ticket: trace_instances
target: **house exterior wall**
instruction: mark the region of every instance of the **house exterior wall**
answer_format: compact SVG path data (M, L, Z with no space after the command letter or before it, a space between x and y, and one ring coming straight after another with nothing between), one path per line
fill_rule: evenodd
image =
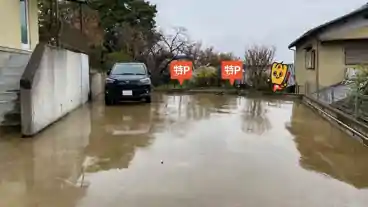
M296 80L297 84L301 87L299 91L303 94L306 90L315 90L316 82L316 72L318 68L318 64L315 64L315 70L311 70L306 68L306 64L305 63L306 59L305 48L307 46L311 46L313 50L314 49L317 50L317 41L313 40L310 40L296 47L295 56L295 64L294 62L295 68L295 72ZM307 89L305 87L308 82L309 88ZM316 54L316 61L317 63L317 58L318 54Z
M29 19L30 37L31 50L33 50L35 48L39 41L39 36L38 17L38 11L39 13L38 6L38 0L30 0L29 17L30 15Z
M320 44L319 51L319 83L321 88L333 85L342 82L344 79L346 65L345 67L344 45L341 42L339 43L332 43Z
M303 46L297 47L296 52L295 64L296 78L298 84L302 87L308 82L312 88L308 88L313 91L316 90L317 71L318 69L318 74L319 88L330 86L342 82L345 78L345 73L348 68L353 68L354 66L345 64L345 52L344 50L345 46L356 44L368 44L367 41L362 40L358 42L341 41L335 42L325 42L327 43L315 42L312 48L316 50L316 64L315 70L306 69L305 64L305 51ZM303 92L302 90L299 91Z
M0 47L6 47L10 48L21 49L21 30L20 9L20 5L19 0L0 0L0 25L2 25L0 36ZM37 0L29 0L29 22L30 44L32 50L37 45L39 37L38 36L38 7Z
M309 83L309 92L315 91L317 86L317 71L318 75L319 88L321 88L333 85L339 83L344 80L345 70L347 67L345 64L344 48L344 44L340 42L338 43L325 43L321 44L321 42L314 41L312 46L316 51L315 68L314 70L306 69L305 62L305 49L301 46L296 49L295 67L297 83L302 87ZM304 90L299 90L302 92Z

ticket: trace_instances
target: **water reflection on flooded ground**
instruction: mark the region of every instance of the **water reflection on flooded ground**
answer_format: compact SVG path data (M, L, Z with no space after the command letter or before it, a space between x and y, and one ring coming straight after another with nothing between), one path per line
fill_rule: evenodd
M157 94L150 105L126 103L118 106L106 107L100 102L84 106L50 128L34 139L20 139L15 135L0 139L0 206L75 207L147 207L178 207L199 206L203 207L266 206L297 207L364 206L368 203L368 176L367 172L368 149L332 126L304 106L298 103L276 100L250 99L232 96L200 95L163 95Z

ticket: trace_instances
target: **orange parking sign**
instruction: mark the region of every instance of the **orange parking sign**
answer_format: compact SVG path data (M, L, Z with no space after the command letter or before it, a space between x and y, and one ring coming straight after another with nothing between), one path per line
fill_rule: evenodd
M232 85L234 84L235 80L241 80L243 77L243 62L241 61L222 61L221 66L221 73L222 79L227 80L229 80Z
M192 69L193 65L191 61L172 61L170 64L170 71L171 79L175 79L178 80L181 85L183 84L184 80L186 80L191 79L192 75Z

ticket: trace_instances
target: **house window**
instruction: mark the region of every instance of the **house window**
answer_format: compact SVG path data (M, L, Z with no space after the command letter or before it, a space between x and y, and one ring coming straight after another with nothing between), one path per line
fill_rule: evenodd
M344 48L345 56L345 65L359 65L368 64L368 46L365 44L362 44L358 45L351 45L347 46Z
M306 49L305 54L305 65L306 69L315 69L315 50L310 48L311 49Z
M28 7L29 0L20 0L20 15L21 35L21 39L22 49L30 49L29 30L29 19L28 14L29 16Z

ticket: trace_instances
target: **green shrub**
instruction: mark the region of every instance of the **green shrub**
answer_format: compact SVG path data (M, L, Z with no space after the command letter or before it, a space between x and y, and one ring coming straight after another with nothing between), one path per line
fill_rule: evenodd
M193 79L192 81L195 86L205 87L208 86L216 86L217 84L218 77L217 76L217 69L214 67L201 66L195 70L193 75Z
M357 94L367 95L368 93L368 66L366 65L358 65L353 68L356 68L358 71L356 75L353 79L353 84L350 86L352 90L353 95L354 94L359 93Z

